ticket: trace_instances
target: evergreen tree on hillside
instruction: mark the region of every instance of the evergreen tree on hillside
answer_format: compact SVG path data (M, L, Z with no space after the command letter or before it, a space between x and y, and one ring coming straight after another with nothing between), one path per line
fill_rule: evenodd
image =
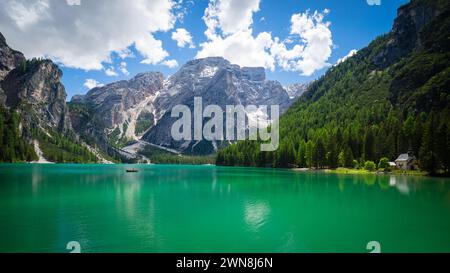
M399 58L395 54L389 55L394 37L394 32L378 37L370 45L342 63L329 69L325 75L310 85L307 91L298 100L280 119L280 149L260 156L259 145L253 145L254 150L249 151L260 162L243 162L243 165L286 167L293 164L301 167L316 168L334 168L340 166L353 166L355 160L358 166L365 166L366 161L379 162L382 157L393 161L401 154L411 149L419 161L421 168L432 173L449 172L449 162L450 80L450 48L448 44L448 34L450 30L450 6L446 1L432 0L428 1L416 0L409 4L414 7L423 6L440 9L441 14L423 28L421 32L414 34L423 46L416 47ZM242 141L219 152L220 158L219 165L241 165L234 160L249 146L248 141Z

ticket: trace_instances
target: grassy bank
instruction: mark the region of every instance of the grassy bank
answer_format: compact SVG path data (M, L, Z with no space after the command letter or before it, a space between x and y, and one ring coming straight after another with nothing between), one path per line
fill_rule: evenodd
M363 169L340 168L335 169L328 169L324 171L328 173L343 174L384 174L405 175L420 176L424 176L428 175L428 173L423 171L413 170L393 170L389 172L385 172L381 170L375 171L370 171Z
M382 174L395 175L399 175L420 176L425 176L429 175L428 173L424 171L412 170L406 170L408 171L400 170L394 170L387 172L385 172L381 170L375 171L371 171L363 169L346 168L328 169L323 169L315 170L317 169L298 168L292 169L296 171L307 172L312 172L316 171L329 173L336 174L351 174L362 175L373 174L377 175L379 174L384 175Z

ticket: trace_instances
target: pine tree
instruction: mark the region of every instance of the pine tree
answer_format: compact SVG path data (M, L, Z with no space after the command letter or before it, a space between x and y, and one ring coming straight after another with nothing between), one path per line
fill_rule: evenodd
M438 167L438 161L435 149L437 145L436 144L436 137L434 131L435 126L436 128L436 120L434 112L431 112L427 122L425 125L422 143L419 156L420 158L420 164L422 168L432 174L436 174Z
M343 149L339 154L338 157L339 167L345 167L345 154Z
M326 163L326 150L322 137L319 136L317 140L316 149L316 167L319 169L324 167Z
M449 173L450 165L450 143L449 128L445 122L439 127L437 134L436 132L436 150L439 161L442 165L442 169L447 173Z
M375 152L374 137L371 127L367 128L364 138L364 146L363 151L364 149L363 160L366 161L371 160L373 161L375 157Z
M339 157L338 151L338 147L336 141L337 138L334 136L330 136L328 146L327 159L328 167L331 168L337 168L338 166L338 155Z
M308 168L312 168L314 165L313 157L314 151L314 145L312 141L310 139L306 144L306 151L305 153L306 165Z

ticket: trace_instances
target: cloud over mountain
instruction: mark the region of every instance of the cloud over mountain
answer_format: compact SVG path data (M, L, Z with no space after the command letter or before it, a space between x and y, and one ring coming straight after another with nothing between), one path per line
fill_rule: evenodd
M278 22L289 28L288 32L274 35L269 27L257 32L254 25L260 23L262 18L254 19L261 7L261 0L209 0L199 11L204 13L201 19L197 16L196 20L202 20L206 26L185 25L183 19L190 11L187 7L194 7L193 2L180 0L136 0L132 1L114 0L98 0L94 1L82 0L4 0L0 5L0 25L11 46L23 52L28 57L47 57L67 68L87 70L103 70L107 76L114 77L128 75L128 69L121 64L124 59L133 58L127 61L132 69L139 63L150 65L161 65L170 68L177 67L180 61L186 61L170 46L171 40L175 41L179 51L198 48L194 58L219 56L241 66L262 67L271 70L289 71L308 76L323 68L328 67L333 47L332 33L330 29L331 23L325 19L330 10L301 12L295 9L285 18L280 18ZM93 76L86 74L86 79Z
M96 87L101 87L105 85L103 84L102 84L96 80L94 79L86 79L85 84L84 82L84 87L85 87L90 90L91 89L95 88Z
M182 28L179 28L175 30L177 31L172 32L172 37L171 35L172 40L176 41L178 47L183 48L188 45L189 45L189 48L195 48L195 46L193 42L193 39L191 35L186 29Z
M282 40L277 37L272 37L271 32L261 32L255 35L252 26L254 13L259 11L260 0L247 0L243 1L233 0L211 0L205 11L203 19L207 27L205 34L208 40L200 45L200 49L196 57L201 58L213 56L221 56L241 66L259 66L274 70L277 66L283 70L299 72L303 75L310 76L316 71L328 66L327 60L331 57L333 42L330 28L331 23L323 20L330 11L326 8L323 12L316 11L293 14L291 18L291 30L288 38Z
M2 30L12 46L22 51L28 57L47 56L68 67L77 68L88 70L98 70L103 68L102 63L110 61L112 52L124 53L130 45L136 44L136 49L144 58L144 63L155 64L162 62L169 54L162 48L162 42L154 38L153 33L160 31L167 31L173 28L176 18L174 10L174 3L170 0L154 0L150 1L138 0L129 1L113 0L79 1L69 0L65 1L53 0L37 0L30 4L30 1L22 0L5 0L0 11L0 23Z

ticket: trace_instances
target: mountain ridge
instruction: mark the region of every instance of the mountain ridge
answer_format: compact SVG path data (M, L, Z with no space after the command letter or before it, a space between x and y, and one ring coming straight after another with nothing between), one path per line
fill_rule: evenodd
M50 60L36 59L27 60L23 54L10 48L7 44L5 38L0 33L0 139L1 161L12 162L22 161L33 162L97 162L102 160L101 156L96 156L97 151L80 140L73 130L66 101L67 94L61 80L62 72L57 65Z
M129 81L120 81L89 90L86 95L74 96L69 104L72 110L71 115L75 130L93 139L97 135L97 142L104 143L105 149L108 143L116 148L120 149L129 144L135 146L134 142L142 140L142 143L150 143L165 149L188 154L212 154L219 146L228 145L224 142L212 143L207 141L191 143L173 141L170 135L170 128L174 121L170 116L170 109L179 104L186 105L193 108L193 100L195 96L202 97L205 105L216 104L223 107L228 104L280 104L283 111L295 100L296 96L290 97L279 82L267 80L265 76L265 69L260 67L243 67L233 64L221 57L210 57L188 61L176 73L165 79L161 73L155 72L140 73ZM137 78L146 75L154 75L153 88L145 85L135 88L130 85ZM76 111L80 108L93 108L88 111L93 113L91 117L80 118L83 111ZM90 121L94 121L92 125L85 128ZM94 122L102 118L104 122ZM128 114L120 115L127 110Z
M449 53L450 11L448 2L440 0L414 0L400 8L391 32L381 36L347 60L331 68L320 79L309 84L295 84L284 87L278 82L266 79L264 67L240 67L220 57L214 57L192 60L183 65L176 73L167 78L160 72L143 72L128 80L123 80L89 90L85 95L75 95L70 102L66 102L66 93L61 81L62 72L51 60L27 59L19 52L9 48L4 37L0 34L0 92L2 148L9 151L2 161L31 160L41 154L35 143L44 145L43 154L57 162L86 161L147 162L147 158L139 153L140 148L150 146L177 154L206 155L220 151L217 160L219 164L285 167L293 165L316 167L337 166L340 156L346 157L345 165L352 161L378 160L381 155L392 159L398 153L410 148L423 159L440 162L432 168L441 168L446 164L441 156L435 160L435 144L430 138L446 138L448 125L441 120L448 120ZM259 153L254 150L254 143L245 142L226 148L230 143L226 141L174 141L170 135L170 128L174 121L169 112L177 104L187 105L192 112L194 97L202 97L204 105L216 104L223 108L227 105L279 105L283 113L280 130L282 137L279 151L272 153ZM251 161L240 160L241 151L251 152L245 157ZM433 126L440 128L438 133L430 131ZM11 141L15 136L19 140Z
M10 48L5 39L0 33L0 104L2 116L0 122L5 123L0 126L2 138L10 139L8 134L12 132L18 138L17 143L10 140L6 141L2 149L9 151L2 161L79 162L109 162L113 161L132 162L148 162L148 159L133 148L127 149L126 146L138 147L152 145L166 151L190 154L209 154L229 143L177 143L169 141L171 137L167 129L171 121L168 117L171 108L178 104L192 105L194 96L204 97L206 104L218 104L223 107L227 104L280 104L285 111L294 100L278 82L266 80L264 67L239 67L220 57L213 57L188 61L173 75L166 79L161 72L142 72L130 79L115 82L89 90L86 94L73 96L70 102L66 102L67 95L64 86L61 82L62 72L57 65L50 60L42 59L27 60L23 54ZM24 147L18 150L17 146Z
M418 157L421 168L431 173L441 171L449 173L450 164L448 147L450 112L450 51L449 38L450 28L450 5L447 1L434 0L430 1L414 0L400 8L391 32L379 37L344 62L330 69L318 80L312 83L304 94L280 119L280 147L275 153L259 153L256 143L242 142L225 149L217 155L217 164L222 165L287 167L292 166L315 168L360 167L367 161L379 161L383 156L392 161L400 154L410 150Z

